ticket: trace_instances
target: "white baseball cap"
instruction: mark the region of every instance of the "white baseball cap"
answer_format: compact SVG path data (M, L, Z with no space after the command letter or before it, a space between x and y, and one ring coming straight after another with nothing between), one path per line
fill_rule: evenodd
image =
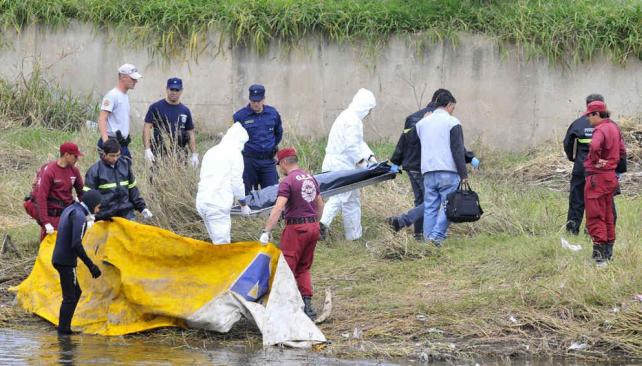
M139 74L137 67L132 64L122 64L118 69L118 73L129 76L133 79L137 80L143 77L140 73Z

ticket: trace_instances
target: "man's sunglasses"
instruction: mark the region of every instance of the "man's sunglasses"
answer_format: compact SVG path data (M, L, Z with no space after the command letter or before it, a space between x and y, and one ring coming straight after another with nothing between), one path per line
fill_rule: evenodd
M182 89L171 88L168 90L175 92L180 92L181 90Z

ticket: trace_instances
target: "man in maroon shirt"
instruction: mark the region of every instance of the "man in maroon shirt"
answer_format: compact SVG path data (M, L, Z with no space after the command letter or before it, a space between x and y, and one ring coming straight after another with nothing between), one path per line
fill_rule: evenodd
M83 179L75 165L79 157L83 155L76 144L69 142L65 142L60 147L60 157L56 160L43 165L39 170L33 183L31 195L24 202L25 211L41 226L40 240L57 230L61 213L63 209L73 203L72 189L75 189L78 199L82 199Z
M589 151L584 163L586 175L585 191L584 192L587 228L593 242L593 257L600 266L605 264L612 256L613 246L616 238L613 205L613 195L619 185L615 170L620 160L626 158L626 151L622 135L617 125L610 119L605 103L601 101L595 101L588 104L585 114L594 129Z
M299 167L297 153L294 148L285 148L277 152L277 164L281 174L286 176L279 184L276 204L272 210L260 239L261 243L268 244L271 230L277 223L283 211L286 225L282 233L280 247L285 259L294 275L305 306L304 311L313 321L317 316L311 305L311 300L313 293L310 270L313 262L314 251L320 234L319 227L319 220L323 211L323 201L320 195L319 185L313 176Z

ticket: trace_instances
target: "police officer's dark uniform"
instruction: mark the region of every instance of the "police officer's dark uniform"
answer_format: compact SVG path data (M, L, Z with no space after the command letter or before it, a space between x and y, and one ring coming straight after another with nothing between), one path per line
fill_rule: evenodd
M588 153L593 132L593 128L586 117L582 116L574 121L569 127L563 142L565 152L569 160L574 162L570 184L569 201L566 229L569 232L577 235L584 215L584 192L585 180L584 161Z
M278 183L278 174L276 169L274 157L282 138L283 133L281 117L276 109L268 105L264 105L262 111L257 113L249 105L237 111L233 116L234 122L239 122L247 131L249 138L243 149L244 165L243 178L247 195L253 189L264 188ZM252 85L249 89L249 97L251 101L259 101L265 98L265 88L261 85Z
M175 149L180 153L182 157L187 157L187 147L190 141L190 137L188 131L194 130L194 125L190 109L182 103L175 104L171 104L164 98L152 104L149 108L143 121L153 125L153 136L151 148L154 155L164 155L168 152L166 148ZM182 90L183 84L181 78L170 78L167 82L167 88ZM163 141L167 137L171 141Z
M78 282L76 272L77 258L81 259L91 272L93 278L101 276L101 271L91 260L87 255L81 243L87 227L86 217L101 203L101 194L94 190L89 190L83 195L82 203L76 202L64 209L61 215L52 261L53 266L59 273L63 300L60 308L58 334L71 334L71 321L82 292Z

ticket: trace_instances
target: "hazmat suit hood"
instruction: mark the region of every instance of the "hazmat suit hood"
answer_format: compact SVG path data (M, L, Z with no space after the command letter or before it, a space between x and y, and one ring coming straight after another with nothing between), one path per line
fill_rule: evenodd
M356 113L359 119L362 120L367 116L371 109L373 109L376 105L376 100L374 94L370 91L361 87L354 96L348 108L349 109Z
M245 144L249 139L248 133L244 127L242 127L240 123L234 123L228 130L221 140L221 144L228 146L232 146L238 150L238 151L242 151Z

